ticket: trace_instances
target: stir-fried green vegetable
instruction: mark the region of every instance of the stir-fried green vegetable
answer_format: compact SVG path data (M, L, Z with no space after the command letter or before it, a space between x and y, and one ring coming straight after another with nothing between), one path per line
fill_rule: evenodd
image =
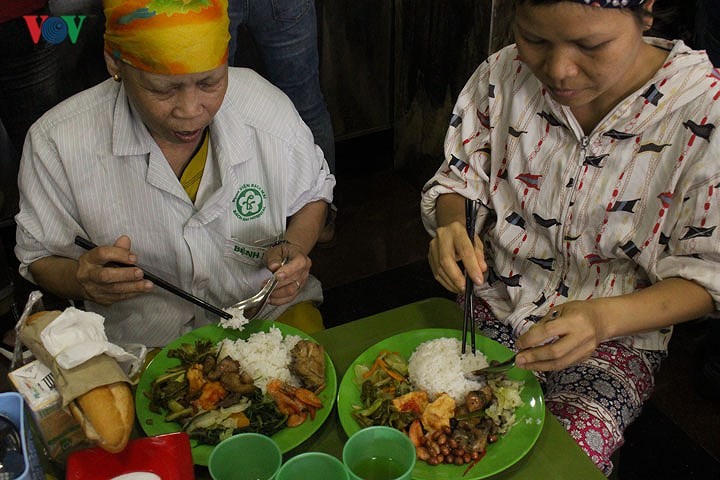
M154 380L151 385L151 392L143 392L150 400L149 410L155 413L169 412L166 421L171 421L191 414L187 407L183 405L188 392L187 371L191 366L197 363L202 363L207 356L217 354L211 340L198 340L193 344L185 343L174 349L168 350L167 357L180 359L181 365L170 368Z
M183 427L190 437L201 443L214 445L238 432L255 432L270 436L284 428L287 417L278 411L273 400L263 395L259 389L232 406L209 411L205 411L188 420ZM237 428L237 420L233 417L241 412L249 419L249 425L242 428Z
M198 339L194 344L188 344L186 343L175 349L170 349L166 355L170 358L178 358L181 362L183 366L189 366L198 363L202 363L207 356L217 354L213 343L209 340Z
M270 397L262 395L258 389L254 395L250 397L250 405L245 412L250 421L249 430L253 432L260 433L269 436L284 428L287 420L287 416L282 414L276 407L275 403Z
M415 418L417 414L410 412L401 412L396 409L392 402L394 398L410 392L412 389L407 378L408 372L407 361L395 352L381 351L371 367L359 364L355 367L355 380L361 387L361 399L362 405L354 405L351 414L361 426L381 425L390 426L404 431Z
M150 390L143 393L150 399L149 411L160 414L165 414L165 421L180 423L189 436L199 442L212 445L240 431L261 433L269 436L284 428L288 417L279 411L273 399L265 395L257 387L252 393L240 396L229 398L212 410L199 409L191 403L194 398L190 398L188 372L195 365L202 364L210 356L216 356L218 351L210 340L198 340L193 344L183 344L177 348L168 351L167 357L180 359L181 364L170 368L152 381Z

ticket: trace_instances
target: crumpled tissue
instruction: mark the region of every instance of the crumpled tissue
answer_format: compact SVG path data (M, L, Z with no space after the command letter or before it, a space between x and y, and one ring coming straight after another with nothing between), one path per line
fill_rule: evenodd
M98 355L107 354L120 362L135 361L137 357L129 353L122 348L108 341L104 327L104 317L93 312L82 311L74 307L68 307L52 322L41 332L41 340L46 350L52 355L59 366L65 369L71 369Z

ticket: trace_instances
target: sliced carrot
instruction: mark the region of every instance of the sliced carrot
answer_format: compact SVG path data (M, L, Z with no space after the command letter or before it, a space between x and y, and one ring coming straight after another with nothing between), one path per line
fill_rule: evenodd
M384 360L380 359L379 360L379 364L382 369L392 378L398 381L398 382L402 382L406 379L400 374L396 372L391 368L390 368Z
M377 371L378 367L385 371L390 377L400 382L405 381L405 378L390 367L384 360L384 356L391 353L396 353L384 350L379 353L370 369L361 376L366 379L373 375Z
M387 386L380 389L380 390L387 395L389 395L394 398L396 393L396 389L394 385L389 385Z
M381 359L378 355L375 360L372 366L368 371L363 374L363 378L369 378L377 369L379 365L379 361L381 361Z

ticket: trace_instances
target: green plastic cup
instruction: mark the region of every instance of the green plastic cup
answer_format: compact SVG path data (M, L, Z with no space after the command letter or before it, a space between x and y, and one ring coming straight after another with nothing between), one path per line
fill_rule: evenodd
M383 426L373 426L359 430L350 437L343 448L343 462L347 468L351 480L410 480L416 460L416 453L415 448L410 439L402 432L394 428Z
M277 474L276 480L349 480L349 476L344 464L334 456L320 452L307 452L293 457L283 464Z
M282 455L278 446L270 437L255 433L241 433L228 438L220 442L211 452L208 464L210 474L213 480L274 480L282 462Z

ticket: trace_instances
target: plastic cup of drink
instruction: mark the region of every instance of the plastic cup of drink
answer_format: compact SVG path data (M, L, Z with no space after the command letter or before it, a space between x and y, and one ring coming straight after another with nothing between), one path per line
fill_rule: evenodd
M415 448L410 439L402 432L391 427L381 426L374 426L361 429L350 437L343 448L343 462L347 468L351 480L410 480L416 460L416 453Z
M293 457L283 464L278 472L275 480L349 480L348 472L344 464L335 457L326 453L318 452L307 452Z
M278 446L270 437L255 433L241 433L228 438L220 442L211 452L208 463L209 472L213 480L274 480L282 462L282 455Z

